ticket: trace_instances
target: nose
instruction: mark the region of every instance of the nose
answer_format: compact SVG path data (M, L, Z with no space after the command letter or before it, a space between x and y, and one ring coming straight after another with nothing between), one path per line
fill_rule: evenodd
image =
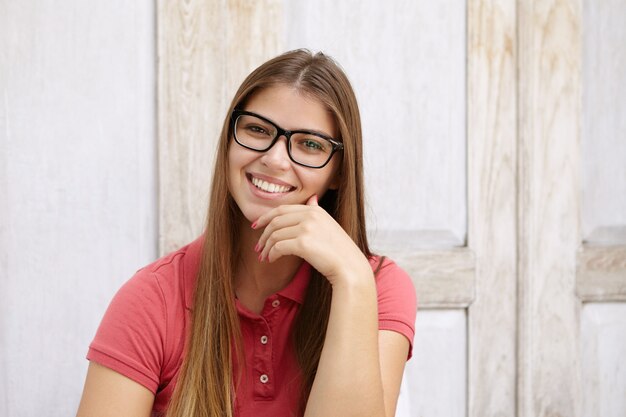
M291 163L288 152L288 142L287 138L283 135L281 135L276 142L270 149L265 152L261 158L261 162L270 168L281 170L285 170L289 168Z

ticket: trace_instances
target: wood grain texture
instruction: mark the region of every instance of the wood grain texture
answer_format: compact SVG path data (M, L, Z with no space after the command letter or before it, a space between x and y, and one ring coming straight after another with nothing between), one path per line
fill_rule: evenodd
M519 339L518 352L519 358L518 417L581 417L580 341L579 332L580 301L575 295L576 251L580 243L579 220L580 199L579 152L581 18L580 3L576 0L519 0L518 4L519 98L519 168L518 213Z
M476 273L475 299L468 310L468 413L469 417L510 416L515 414L516 376L515 360L516 326L516 164L515 38L516 34L515 5L514 1L493 1L471 0L468 4L468 195L469 218L468 244L476 259Z
M467 308L474 299L475 275L475 260L472 252L466 248L438 251L390 251L384 252L411 276L418 295L419 309L438 308Z
M578 253L578 257L576 277L576 293L582 301L626 301L626 246L604 247L592 247L586 246Z
M215 151L228 106L237 87L252 69L279 52L282 33L280 24L268 23L280 21L282 2L275 0L252 2L241 0L231 0L220 2L159 0L158 5L158 122L159 142L159 250L162 255L187 243L203 231Z

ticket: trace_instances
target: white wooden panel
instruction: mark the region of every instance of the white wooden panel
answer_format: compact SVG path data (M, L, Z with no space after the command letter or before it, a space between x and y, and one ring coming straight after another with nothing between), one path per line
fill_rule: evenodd
M419 312L416 322L416 333L412 358L407 364L398 405L397 417L466 417L466 402L467 336L466 332L467 324L465 309L457 310L423 310Z
M583 306L581 321L582 355L583 385L583 417L621 417L626 416L626 303L588 303Z
M514 416L516 403L517 283L517 188L516 81L517 62L516 39L516 2L508 0L470 0L468 6L468 244L475 257L475 299L468 310L468 417Z
M280 52L279 42L282 0L249 1L245 0L211 1L198 0L178 1L158 0L158 37L159 183L159 254L168 253L188 243L202 233L204 226L215 151L227 109L238 86L253 69Z
M107 304L121 283L156 256L155 111L154 2L96 1L73 0L64 2L2 1L0 8L0 124L0 201L0 251L3 255L0 272L0 416L74 416L87 369L86 351Z
M582 57L582 161L583 195L582 214L583 238L589 243L612 244L626 244L626 24L626 3L622 0L583 0Z
M403 231L402 241L405 246L428 246L430 234L424 231L439 231L440 237L437 246L463 246L466 238L466 134L465 130L466 28L466 2L448 0L435 2L358 0L337 2L332 0L314 1L285 1L286 49L302 47L323 51L336 58L345 69L353 84L361 107L364 134L366 187L369 206L368 218L371 233L376 229L386 232Z
M579 142L581 39L581 5L577 0L553 1L522 0L517 2L518 22L518 111L519 117L518 176L518 315L518 417L580 417L582 413L582 383L580 373L580 302L575 295L576 275L576 253L581 241L579 224L580 184L579 176L580 156Z

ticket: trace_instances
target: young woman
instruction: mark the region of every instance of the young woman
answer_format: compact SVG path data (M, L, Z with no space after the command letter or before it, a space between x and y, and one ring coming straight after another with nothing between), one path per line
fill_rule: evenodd
M365 229L360 117L354 93L344 73L328 56L297 49L270 60L249 75L235 95L222 129L213 180L206 230L198 240L138 271L115 296L88 351L90 364L78 416L138 416L165 415L169 417L230 416L393 416L405 362L410 357L416 307L415 292L408 276L390 260L373 255L368 248Z

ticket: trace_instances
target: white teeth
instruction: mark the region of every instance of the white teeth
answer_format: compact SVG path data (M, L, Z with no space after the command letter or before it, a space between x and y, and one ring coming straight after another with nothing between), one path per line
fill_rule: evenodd
M266 181L259 179L255 177L251 177L252 183L258 188L264 191L271 193L283 193L289 191L292 187L269 183Z

